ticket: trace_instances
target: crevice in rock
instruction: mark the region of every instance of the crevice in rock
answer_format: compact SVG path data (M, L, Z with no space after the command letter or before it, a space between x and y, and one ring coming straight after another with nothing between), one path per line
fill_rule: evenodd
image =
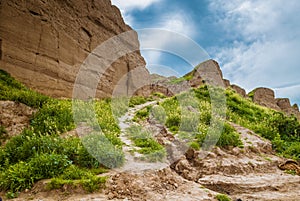
M96 25L100 27L101 27L109 32L115 34L113 35L117 35L119 34L110 27L106 26L98 19L94 17L88 16L89 21L90 20Z
M29 10L30 13L35 16L43 16L41 14L32 10Z

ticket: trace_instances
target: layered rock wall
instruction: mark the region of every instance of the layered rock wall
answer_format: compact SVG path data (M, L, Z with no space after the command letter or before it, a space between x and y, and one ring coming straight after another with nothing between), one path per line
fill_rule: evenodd
M132 29L125 24L117 7L111 5L110 0L88 0L84 1L72 0L54 0L50 1L42 0L28 0L24 1L16 0L1 0L0 9L0 68L5 70L29 87L42 93L56 97L72 97L73 85L80 67L87 56L95 48L103 42L110 38L123 32L129 31ZM100 80L97 93L99 97L105 97L110 96L119 79L125 75L131 70L141 66L144 70L139 77L145 80L148 76L148 72L144 67L146 63L138 51L124 56L113 63L109 69L105 72ZM136 33L131 42L139 45ZM130 76L127 83L130 83Z

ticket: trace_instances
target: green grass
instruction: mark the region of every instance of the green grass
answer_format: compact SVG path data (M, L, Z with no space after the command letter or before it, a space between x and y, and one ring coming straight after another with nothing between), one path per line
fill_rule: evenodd
M73 120L72 103L70 100L58 100L42 95L27 88L14 79L4 71L0 70L0 100L8 100L20 102L32 107L37 108L38 112L32 117L29 128L25 129L22 133L9 139L6 145L0 148L0 191L6 191L9 197L16 197L19 191L26 189L30 189L37 180L44 179L58 178L61 182L68 181L77 183L90 192L96 190L104 183L105 179L95 175L108 170L99 161L111 163L113 167L121 166L124 160L124 155L122 151L122 142L118 137L120 133L120 129L112 111L110 99L96 101L92 104L94 121L90 122L91 113L85 107L81 107L80 111L80 115L77 122ZM98 129L100 124L101 130L95 130L96 135L89 135L81 140L73 137L65 138L61 138L60 134L75 128L75 124L85 120L90 125ZM5 128L0 126L1 136L5 134ZM92 149L96 158L91 156L88 149ZM116 106L124 111L124 106L120 104ZM81 101L82 106L87 105L86 102ZM95 139L100 142L95 144Z
M13 78L6 72L2 70L0 70L0 100L8 100L22 103L31 107L38 108L40 107L46 102L50 99L49 97L42 95L25 87L24 85L17 81Z
M127 129L127 134L132 141L134 142L135 146L142 148L138 150L139 153L145 155L145 160L147 160L151 162L162 161L166 154L165 148L161 145L152 137L150 132L146 130L145 130L140 126L132 126Z
M234 128L227 123L223 121L221 117L217 115L213 117L212 112L212 108L210 100L210 96L208 92L208 88L205 86L199 88L192 91L183 93L171 98L165 99L161 104L165 111L166 115L166 126L173 132L178 134L180 138L188 140L190 146L196 149L200 149L200 145L205 141L209 144L216 142L216 145L221 147L236 146L241 146L242 144L238 133L234 129ZM217 92L218 89L213 89Z
M228 120L235 123L243 126L252 130L257 133L263 137L272 141L273 148L281 155L289 158L300 159L300 124L298 120L293 116L288 116L280 112L260 106L254 103L250 100L243 98L236 93L232 90L226 89L227 103L228 108L227 113Z
M219 201L231 201L231 200L227 195L221 194L219 194L214 197Z

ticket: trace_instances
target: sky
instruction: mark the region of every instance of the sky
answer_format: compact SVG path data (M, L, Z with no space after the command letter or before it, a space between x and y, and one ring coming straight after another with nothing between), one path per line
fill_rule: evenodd
M223 73L224 78L228 79L233 83L245 88L248 92L258 87L267 87L275 90L276 97L289 97L292 103L300 103L300 6L300 0L219 0L112 0L112 4L116 5L120 9L126 23L136 30L151 28L157 28L178 33L182 36L175 41L166 36L162 45L161 40L153 40L154 46L167 47L181 43L181 38L187 37L201 46L208 56L219 63ZM150 50L142 50L141 52L147 63L147 67L152 73L156 73L159 68L162 75L172 75L181 76L193 69L194 63L187 62L182 58L169 52ZM183 48L184 51L194 54L191 48ZM148 40L139 35L139 41ZM199 56L199 62L206 57Z

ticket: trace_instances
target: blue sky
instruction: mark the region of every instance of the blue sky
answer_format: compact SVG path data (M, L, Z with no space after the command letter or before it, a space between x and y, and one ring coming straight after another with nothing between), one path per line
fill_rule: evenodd
M119 7L125 20L125 22L135 29L154 28L160 28L173 31L184 35L190 38L200 45L209 55L212 58L219 62L225 78L229 79L233 83L237 84L245 88L248 92L257 87L269 87L274 89L277 97L289 97L292 103L300 103L300 8L300 0L233 0L229 1L225 0L112 0L113 4ZM181 59L173 55L167 53L154 51L141 51L147 62L149 69L154 73L156 68L151 68L159 65L162 74L178 75L182 75L194 68Z

